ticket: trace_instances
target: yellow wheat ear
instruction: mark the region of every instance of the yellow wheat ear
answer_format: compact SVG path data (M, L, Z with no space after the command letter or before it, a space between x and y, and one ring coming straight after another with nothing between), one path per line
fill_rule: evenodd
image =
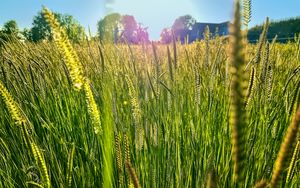
M49 25L50 26L53 37L53 39L56 45L59 49L60 53L62 53L66 65L70 74L71 79L75 90L81 90L82 87L84 83L83 68L76 53L71 44L64 29L63 29L57 21L53 13L48 9L44 7L42 11L43 15L45 19Z
M94 129L95 134L102 133L102 130L100 116L100 112L97 105L93 95L92 91L90 87L90 83L88 79L87 78L84 84L84 90L86 98L86 102L88 107L88 111L93 123Z
M10 114L17 125L22 125L23 122L25 122L25 120L22 116L20 110L17 105L13 98L5 87L0 80L0 94Z
M293 151L292 151L296 144L297 139L297 135L299 131L300 117L300 107L299 107L296 114L295 115L292 122L289 127L288 126L287 132L282 143L276 160L273 168L272 177L270 185L271 188L275 187L279 187L280 182L282 173L284 169L288 167L288 161L289 161Z
M72 82L75 90L81 90L83 87L85 93L86 101L88 107L88 111L93 123L95 133L102 133L101 123L100 118L100 112L98 108L91 89L89 80L83 75L83 67L80 62L78 57L69 40L64 29L59 24L55 18L54 14L49 10L47 8L43 8L43 14L52 31L54 41L62 54L64 58L67 67L69 71Z

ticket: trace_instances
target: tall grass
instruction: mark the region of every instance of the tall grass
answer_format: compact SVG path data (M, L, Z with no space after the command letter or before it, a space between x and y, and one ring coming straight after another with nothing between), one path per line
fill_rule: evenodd
M299 92L297 88L299 81L299 59L297 59L299 52L293 43L282 44L274 43L267 45L263 34L258 45L242 44L239 22L234 22L230 42L221 37L211 38L188 45L180 45L174 40L170 46L160 45L149 45L139 46L102 44L97 40L84 41L79 46L66 43L60 28L56 33L56 40L33 44L12 39L4 43L0 50L0 87L2 99L0 103L0 187L24 187L28 186L55 187L213 187L264 187L270 182L272 187L297 187L300 183L298 161L294 162L293 151L296 145L299 113L295 113L299 103ZM251 69L243 68L245 62L250 62ZM14 125L26 121L26 127ZM238 136L232 138L234 131L238 131ZM246 96L246 87L251 86ZM288 128L291 120L293 128ZM227 73L229 64L231 72ZM236 11L236 21L239 16Z

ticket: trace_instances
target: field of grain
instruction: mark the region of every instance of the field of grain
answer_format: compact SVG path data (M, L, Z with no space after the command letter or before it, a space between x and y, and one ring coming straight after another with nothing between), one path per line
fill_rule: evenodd
M300 95L299 38L284 44L266 40L263 33L260 41L256 44L243 43L246 39L238 37L238 24L233 26L232 41L222 37L210 38L191 44L182 44L175 42L169 46L156 44L148 45L104 44L97 40L88 40L78 45L73 45L74 51L68 46L62 35L56 37L57 41L46 41L35 44L12 39L0 46L0 87L2 99L0 105L0 187L158 187L252 187L257 182L263 179L273 187L296 187L300 185L298 156L300 149L297 143ZM243 66L233 67L234 62L243 61ZM235 123L239 126L243 125L241 130L235 130ZM273 180L278 171L280 181ZM245 50L245 60L239 58Z

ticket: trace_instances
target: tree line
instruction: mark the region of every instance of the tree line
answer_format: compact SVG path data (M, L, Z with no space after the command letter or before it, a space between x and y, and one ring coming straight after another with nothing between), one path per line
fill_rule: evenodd
M126 42L134 44L145 43L150 43L147 27L143 27L141 23L138 23L134 17L130 15L121 15L117 13L113 13L106 16L98 22L97 27L98 32L98 36L104 41L108 42L121 43ZM170 28L165 28L161 31L160 38L160 43L170 43L174 38L178 39L185 38L187 35L188 31L192 30L192 28L196 21L192 16L188 15L178 17Z
M118 13L111 13L98 21L97 26L97 35L102 41L114 43L128 43L133 44L150 43L148 28L144 26L136 20L134 16L130 15L121 15ZM46 22L41 12L38 12L36 16L34 16L31 28L27 28L20 30L16 21L12 20L7 21L0 29L0 41L7 41L13 37L21 40L33 42L40 42L44 40L51 40L52 37L50 28ZM177 38L181 38L185 37L187 31L192 29L192 25L196 23L196 21L191 15L185 15L177 18L171 27L163 29L160 35L160 43L170 43L174 37ZM64 27L69 38L73 43L78 43L86 38L86 34L83 26L72 16L67 14L63 14L55 12L54 15L62 27Z
M292 18L284 20L270 22L268 29L267 38L268 40L272 40L276 35L279 42L285 42L291 40L295 35L296 34L300 33L300 17L295 17L297 18ZM255 42L258 40L263 28L263 25L257 25L249 30L248 33L248 40L251 42Z
M103 42L118 43L128 43L133 44L150 43L148 28L144 26L136 20L134 16L130 15L121 15L118 13L111 13L99 20L97 24L97 35ZM20 30L15 20L7 21L0 30L0 42L9 40L12 37L32 42L39 42L45 40L51 40L51 31L44 18L42 13L38 12L36 16L34 16L31 28L27 28ZM160 43L165 44L171 43L174 40L179 40L182 42L186 40L186 38L193 36L193 39L188 41L189 42L200 39L203 33L196 33L204 31L198 29L199 23L190 15L184 15L176 18L171 27L165 28L160 32ZM270 23L267 39L274 38L276 34L280 38L292 38L296 33L300 33L300 17L276 22ZM86 38L86 34L83 26L72 16L67 14L63 14L55 12L54 15L62 27L64 27L69 38L74 43L78 43ZM250 29L248 33L248 39L253 42L257 41L262 30L262 25L258 25Z
M33 18L32 26L30 29L26 28L22 30L20 30L15 20L10 20L5 23L0 31L0 39L4 40L4 41L8 40L13 37L17 38L18 39L26 40L32 42L37 42L45 40L51 40L51 31L49 26L46 22L41 12L37 12L39 13ZM58 20L62 27L64 27L68 36L72 41L76 43L79 42L84 39L86 35L85 34L84 27L81 26L78 21L75 20L71 15L56 13L54 13L55 16L57 20Z

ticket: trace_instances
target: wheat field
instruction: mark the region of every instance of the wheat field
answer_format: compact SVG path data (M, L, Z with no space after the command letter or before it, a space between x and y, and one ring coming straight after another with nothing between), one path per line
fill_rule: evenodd
M96 39L84 41L79 45L69 43L61 28L52 19L50 10L44 9L56 40L34 44L13 39L0 45L0 87L2 99L0 105L0 187L187 187L253 187L300 187L298 155L300 150L298 139L298 126L300 114L297 110L300 101L299 52L299 38L284 44L266 40L264 31L258 44L250 44L243 37L238 21L234 22L230 38L218 37L210 37L192 44L181 44L175 41L170 45L150 44L144 45L106 44Z

